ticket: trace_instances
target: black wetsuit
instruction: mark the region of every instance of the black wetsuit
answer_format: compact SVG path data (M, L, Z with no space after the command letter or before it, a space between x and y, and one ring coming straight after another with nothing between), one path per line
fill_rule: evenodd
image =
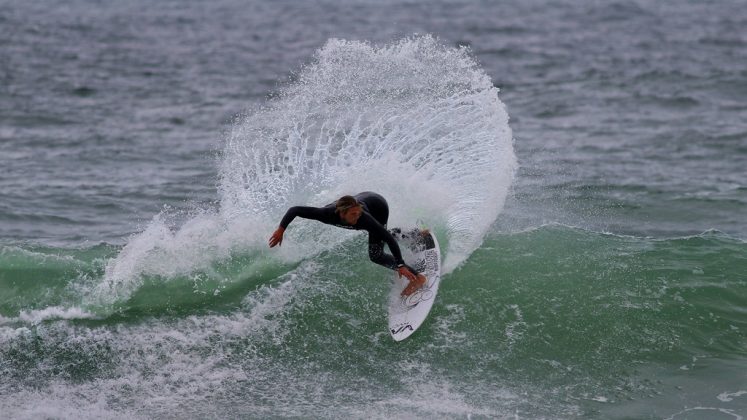
M348 229L365 230L369 232L369 258L374 262L391 269L395 269L403 265L407 267L413 274L419 274L416 270L404 263L398 244L392 235L386 228L389 212L388 204L382 196L373 192L363 192L355 196L356 200L363 206L363 212L355 225L350 225L343 221L336 211L336 204L332 203L320 208L304 206L297 206L289 208L279 225L285 230L295 217L299 217L316 220L324 223ZM393 255L385 254L383 247L385 241Z

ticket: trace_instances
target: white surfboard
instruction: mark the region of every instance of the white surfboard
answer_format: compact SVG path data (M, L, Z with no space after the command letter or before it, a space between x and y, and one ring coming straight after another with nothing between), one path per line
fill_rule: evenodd
M435 236L431 233L423 235L419 228L406 231L397 228L390 230L400 245L405 261L427 277L427 283L409 296L401 296L401 293L409 282L405 277L401 278L396 274L389 298L389 331L395 341L401 341L413 334L423 323L431 309L436 297L441 275L441 259L439 245Z

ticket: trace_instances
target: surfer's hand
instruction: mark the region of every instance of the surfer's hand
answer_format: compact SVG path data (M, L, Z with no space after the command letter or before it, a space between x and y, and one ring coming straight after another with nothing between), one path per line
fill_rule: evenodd
M281 227L279 227L271 236L269 240L269 247L273 247L277 245L281 245L282 244L283 236L285 229Z
M416 279L416 275L411 272L406 266L396 268L400 278L404 275L408 280L412 281Z

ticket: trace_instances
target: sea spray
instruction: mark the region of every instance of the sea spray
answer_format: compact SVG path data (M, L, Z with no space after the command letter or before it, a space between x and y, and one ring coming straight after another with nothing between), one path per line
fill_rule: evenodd
M142 232L133 236L118 256L107 264L105 277L89 294L89 304L109 305L126 300L144 284L144 278L180 279L195 282L195 274L213 276L207 269L214 263L231 259L236 252L254 252L257 258L294 262L347 241L355 234L312 223L295 223L287 233L282 248L268 252L265 241L290 205L325 205L341 195L373 190L386 197L391 207L389 226L427 225L433 228L446 244L444 269L448 273L476 248L502 208L517 166L507 114L489 78L464 48L449 48L428 35L379 46L357 41L330 40L297 75L297 80L287 85L262 107L237 121L227 136L220 163L220 208L199 210L185 221L174 222L173 212L165 211L155 217ZM237 280L212 278L219 282Z
M221 214L228 219L242 214L276 223L288 206L301 204L323 206L341 195L373 190L386 197L391 207L390 225L414 225L419 219L429 225L444 229L447 243L445 270L450 271L476 248L502 208L517 165L506 112L490 79L464 48L447 48L430 36L404 39L388 45L376 46L363 42L332 39L317 52L313 61L301 70L296 81L284 87L276 98L235 125L227 139L221 170ZM317 226L292 227L304 233L293 239L308 241L302 245L307 248L335 239L328 236L318 237L326 230Z

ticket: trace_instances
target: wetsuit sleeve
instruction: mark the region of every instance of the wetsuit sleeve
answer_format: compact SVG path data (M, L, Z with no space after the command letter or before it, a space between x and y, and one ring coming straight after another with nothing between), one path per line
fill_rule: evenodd
M388 230L369 215L366 219L365 229L369 232L370 235L374 235L380 238L386 242L395 260L398 265L404 265L404 261L399 247L397 242Z
M324 208L301 206L295 206L288 209L280 223L280 227L287 230L287 227L295 217L298 217L315 220L328 223L325 210Z

